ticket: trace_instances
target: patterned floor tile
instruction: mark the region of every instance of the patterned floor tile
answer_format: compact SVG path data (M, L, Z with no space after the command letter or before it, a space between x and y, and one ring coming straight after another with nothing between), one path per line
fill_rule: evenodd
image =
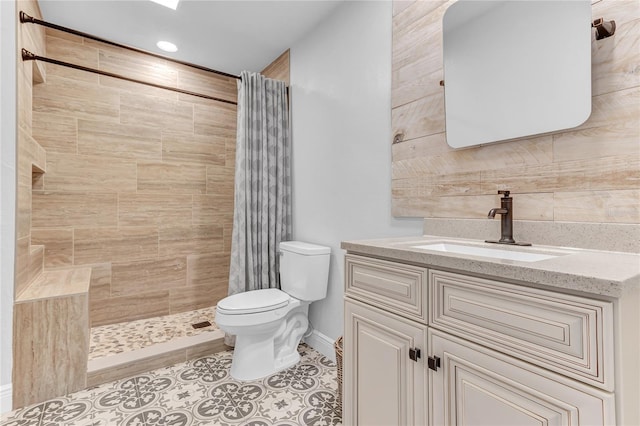
M4 415L0 420L0 426L182 426L205 425L290 426L300 425L331 426L341 425L341 417L336 405L337 381L335 363L302 343L299 348L302 360L296 366L259 380L243 382L236 381L229 376L232 352L223 352L88 389L63 397L30 406Z

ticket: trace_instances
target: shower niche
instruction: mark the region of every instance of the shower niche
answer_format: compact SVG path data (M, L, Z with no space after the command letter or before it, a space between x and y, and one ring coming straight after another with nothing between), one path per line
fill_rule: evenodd
M576 127L588 119L591 113L591 2L587 0L542 2L538 1L485 1L461 0L449 6L443 18L443 58L446 137L449 146L459 148L518 138Z

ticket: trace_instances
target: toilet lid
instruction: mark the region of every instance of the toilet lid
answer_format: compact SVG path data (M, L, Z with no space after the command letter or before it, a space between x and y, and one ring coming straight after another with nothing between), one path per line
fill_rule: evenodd
M238 314L255 313L274 310L287 305L290 299L288 294L278 289L271 288L269 289L254 290L229 296L219 301L216 308L227 314Z

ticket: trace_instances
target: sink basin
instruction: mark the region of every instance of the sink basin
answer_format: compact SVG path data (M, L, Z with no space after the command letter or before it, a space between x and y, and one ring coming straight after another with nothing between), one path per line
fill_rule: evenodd
M477 246L455 244L451 243L433 243L429 244L412 246L414 248L443 252L493 258L498 259L513 260L527 262L535 262L555 258L567 253L557 254L539 253L526 251L510 250Z

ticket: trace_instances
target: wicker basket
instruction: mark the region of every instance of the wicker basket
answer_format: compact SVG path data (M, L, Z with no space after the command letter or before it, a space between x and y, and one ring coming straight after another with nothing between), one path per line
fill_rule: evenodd
M342 410L342 394L343 372L343 337L341 336L335 341L334 345L336 354L337 376L338 385L337 386L337 393L336 402L337 408L341 414Z

